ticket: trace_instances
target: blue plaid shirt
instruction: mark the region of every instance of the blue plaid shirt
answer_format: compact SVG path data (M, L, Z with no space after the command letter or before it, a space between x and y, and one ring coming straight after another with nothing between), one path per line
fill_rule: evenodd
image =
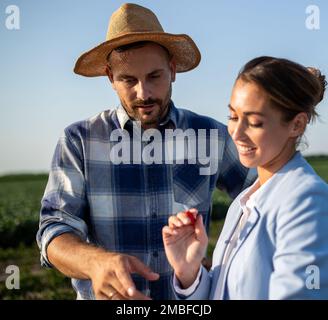
M160 125L161 132L168 128L178 129L217 129L218 135L218 171L211 175L199 175L200 163L144 164L131 164L127 163L115 164L110 160L109 154L113 145L109 138L114 129L124 129L131 134L135 127L122 106L112 110L107 110L89 119L75 123L66 128L57 145L54 155L48 182L41 204L40 223L37 240L41 253L41 265L52 267L47 257L47 247L52 239L63 233L74 233L84 240L111 251L135 256L160 275L160 280L153 282L148 281L137 275L132 275L137 288L154 299L170 299L174 298L171 283L172 270L166 258L162 238L162 227L167 224L170 215L195 206L203 216L208 228L210 218L212 193L215 187L226 190L233 198L254 181L254 172L248 170L239 163L236 149L228 134L226 126L210 118L198 115L190 111L176 108L171 101L170 110L165 120ZM81 299L95 299L90 280L72 279L72 285Z

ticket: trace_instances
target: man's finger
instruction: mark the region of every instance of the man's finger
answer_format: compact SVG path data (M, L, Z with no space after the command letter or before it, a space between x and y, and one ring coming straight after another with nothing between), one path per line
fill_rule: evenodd
M134 257L133 256L130 260L131 273L132 272L133 272L137 273L142 276L148 280L153 281L158 280L159 276L159 274L154 272L147 266L138 259Z
M121 293L124 293L128 297L130 297L134 295L136 290L135 285L131 277L130 272L130 265L129 267L125 269L117 270L116 273L117 278L120 283L121 287L120 289Z
M120 294L114 287L110 286L102 288L101 293L97 296L99 296L101 300L127 300L128 298Z
M125 271L118 271L117 273L117 277L119 280L121 284L122 289L119 291L123 290L125 293L124 292L125 299L144 300L150 300L149 297L148 297L136 289L132 279L130 273L124 270Z
M102 293L98 293L96 296L96 300L110 300L110 299L107 294L100 292Z
M151 298L145 295L141 292L137 290L136 289L132 297L130 297L130 299L137 300L152 300Z
M111 300L126 300L127 298L123 296L118 292L115 292L112 296Z

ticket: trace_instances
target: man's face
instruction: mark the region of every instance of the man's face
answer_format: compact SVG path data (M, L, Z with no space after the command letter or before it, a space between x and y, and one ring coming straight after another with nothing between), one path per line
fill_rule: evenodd
M168 104L171 97L172 83L175 79L176 70L175 61L169 59L167 52L159 45L150 43L144 46L127 50L123 52L112 51L110 58L110 67L106 70L113 88L117 93L125 110L132 119L139 120L144 129L152 128L156 128L168 111Z

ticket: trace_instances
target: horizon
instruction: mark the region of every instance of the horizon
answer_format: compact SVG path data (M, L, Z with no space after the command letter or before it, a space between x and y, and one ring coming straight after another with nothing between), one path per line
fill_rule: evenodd
M124 1L114 0L110 1L102 0L89 1L77 6L75 2L60 0L54 2L14 0L3 0L0 4L0 34L2 46L2 58L0 62L0 124L0 175L40 172L49 172L56 144L64 128L77 121L88 118L104 110L116 107L120 102L105 77L89 78L78 76L72 72L76 60L84 52L98 45L105 40L109 17ZM310 1L300 0L265 2L258 0L251 0L246 3L241 0L205 0L201 2L184 0L174 3L174 16L166 0L141 0L134 2L150 9L156 14L166 32L177 34L184 33L189 35L200 49L202 56L201 64L194 71L178 74L173 87L172 99L177 107L184 108L213 118L226 124L228 113L226 109L234 80L242 66L252 58L264 55L283 57L305 65L318 68L328 77L328 2L323 0ZM319 118L314 125L309 125L306 132L307 149L301 152L305 155L328 155L327 125L328 121L328 93L318 107ZM19 21L14 26L12 16L12 4L19 9Z
M18 171L14 172L9 172L1 173L0 171L0 178L16 176L44 176L44 175L48 176L49 172L50 171L25 171L19 172L21 171ZM327 158L328 160L328 153L326 154L310 154L303 157L306 159L312 159L310 160L321 158Z

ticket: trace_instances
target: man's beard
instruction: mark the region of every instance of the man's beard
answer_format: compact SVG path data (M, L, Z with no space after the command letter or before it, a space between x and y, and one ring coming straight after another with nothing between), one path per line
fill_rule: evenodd
M133 101L132 106L132 111L128 112L129 109L124 101L125 100L120 99L122 105L127 112L128 114L133 120L140 121L142 126L144 125L148 126L157 127L158 125L164 118L167 114L172 93L172 85L171 83L169 89L165 98L163 99L150 98L146 100L140 100L140 99ZM139 106L143 106L152 105L155 104L159 107L159 111L156 117L152 119L147 120L141 119L137 111Z

